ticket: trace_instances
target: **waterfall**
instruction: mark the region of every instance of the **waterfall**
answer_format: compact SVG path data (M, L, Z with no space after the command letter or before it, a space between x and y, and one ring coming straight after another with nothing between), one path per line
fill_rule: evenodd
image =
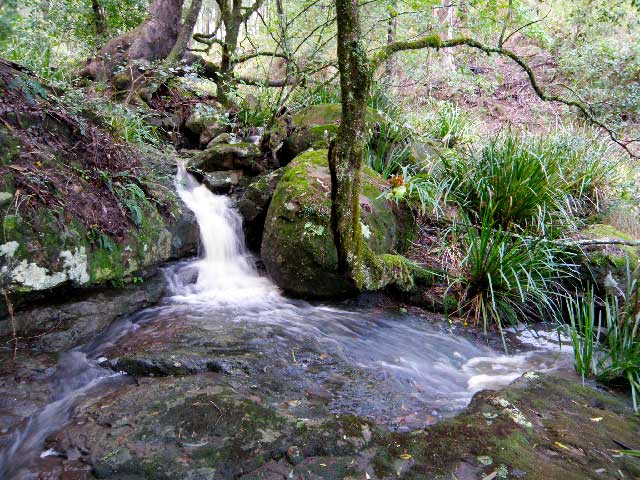
M199 225L202 250L200 259L186 267L187 272L181 271L175 272L180 276L180 280L170 282L176 299L185 302L200 302L228 304L244 301L253 302L273 296L278 296L278 291L268 279L259 276L252 259L244 245L241 218L228 197L214 194L204 185L199 183L192 175L187 172L184 164L179 164L175 182L177 192L186 205L194 214ZM197 276L195 283L189 283L189 277Z

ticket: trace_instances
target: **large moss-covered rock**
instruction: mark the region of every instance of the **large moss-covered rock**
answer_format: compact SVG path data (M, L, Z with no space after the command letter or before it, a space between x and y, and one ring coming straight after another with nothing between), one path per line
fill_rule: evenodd
M330 175L328 167L326 150L314 150L303 153L285 168L283 176L276 189L267 214L261 252L268 273L279 286L291 294L308 297L327 297L348 294L351 287L337 271L337 258L330 223ZM362 177L362 193L360 197L363 237L373 252L381 254L396 250L402 251L413 234L414 223L410 212L387 200L382 193L386 183L375 172L365 168Z
M293 122L295 127L284 142L282 147L278 153L278 158L281 165L285 165L299 154L311 147L318 148L327 148L331 139L335 137L341 118L341 104L322 104L311 106L294 116ZM367 122L370 126L383 119L374 109L369 109Z

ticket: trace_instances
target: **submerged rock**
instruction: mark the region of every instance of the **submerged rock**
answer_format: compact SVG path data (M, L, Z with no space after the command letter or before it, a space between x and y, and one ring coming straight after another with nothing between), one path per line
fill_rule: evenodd
M284 169L284 173L276 189L267 214L261 252L267 271L276 284L291 294L308 297L329 297L351 293L351 287L337 271L337 258L330 223L330 175L328 167L326 150L304 152ZM415 224L410 212L385 198L382 192L385 187L384 179L366 167L362 175L362 193L360 197L362 229L364 240L375 253L387 253L395 250L403 252L414 233Z

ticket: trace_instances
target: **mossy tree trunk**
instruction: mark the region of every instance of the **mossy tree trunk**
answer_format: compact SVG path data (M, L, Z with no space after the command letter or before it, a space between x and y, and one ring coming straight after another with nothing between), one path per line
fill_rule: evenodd
M136 61L150 62L165 59L175 45L181 26L183 0L153 0L149 10L149 17L137 28L111 40L91 59L87 63L81 74L96 80L110 80L114 75L118 67L129 65ZM138 75L133 73L138 70L131 65L130 72L130 82L133 83Z
M362 251L363 245L360 218L360 176L364 159L367 104L372 78L371 68L361 38L361 30L358 12L358 3L351 0L336 0L336 8L338 32L338 58L340 74L342 102L342 121L329 154L329 163L332 181L332 225L338 257L338 270L355 283L356 288L361 289Z
M338 269L357 290L376 290L390 286L406 292L414 292L419 285L431 284L434 275L398 255L376 255L368 247L363 238L360 217L361 174L365 156L367 103L376 69L385 59L379 57L369 58L363 41L359 16L359 5L357 0L336 0L336 14L338 31L337 42L337 52L341 85L342 119L336 138L329 151L329 164L332 182L331 189L332 204L331 209L331 221L338 262Z

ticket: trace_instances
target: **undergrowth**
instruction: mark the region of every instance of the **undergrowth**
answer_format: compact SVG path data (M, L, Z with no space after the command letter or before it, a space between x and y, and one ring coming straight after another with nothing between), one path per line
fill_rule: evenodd
M637 282L627 268L627 286L622 298L611 294L603 298L597 297L592 290L569 300L568 305L570 323L562 326L572 339L576 371L583 377L593 376L602 383L614 386L626 386L631 390L634 408L637 413L640 409L640 290Z

